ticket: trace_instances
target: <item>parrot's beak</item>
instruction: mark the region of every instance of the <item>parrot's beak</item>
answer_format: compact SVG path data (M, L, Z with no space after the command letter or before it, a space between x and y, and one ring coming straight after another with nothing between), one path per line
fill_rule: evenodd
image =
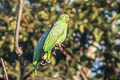
M70 19L69 18L65 19L68 21L65 22L69 22Z

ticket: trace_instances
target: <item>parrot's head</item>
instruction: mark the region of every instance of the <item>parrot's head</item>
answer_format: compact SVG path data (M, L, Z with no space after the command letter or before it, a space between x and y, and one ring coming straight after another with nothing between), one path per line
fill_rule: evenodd
M58 20L60 19L61 20L66 22L67 24L69 21L69 16L67 14L64 14L60 15L60 16Z

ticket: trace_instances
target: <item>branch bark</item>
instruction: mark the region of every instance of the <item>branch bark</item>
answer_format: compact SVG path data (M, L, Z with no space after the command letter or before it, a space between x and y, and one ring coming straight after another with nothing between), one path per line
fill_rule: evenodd
M81 70L80 69L81 76L82 76L84 80L88 80L83 71Z
M19 30L21 18L22 12L24 1L25 0L19 0L19 10L18 8L19 12L18 10L17 20L15 32L15 38L14 36L15 41L14 46L15 44L15 51L18 56L18 58L20 65L20 80L23 80L24 72L24 65L23 52L20 46L19 45L19 37L18 39L19 35Z
M22 19L24 23L22 24L20 24L27 28L28 33L29 32L33 32L33 30L31 26L29 24L27 20L23 15L22 18Z
M23 5L23 0L19 0L19 9L18 13L16 26L15 35L15 49L16 53L20 56L22 55L22 51L20 47L19 46L19 39L18 41L19 34L19 30L21 18Z
M23 80L26 80L34 71L34 69L32 70L27 74L24 76Z
M3 66L4 72L4 80L9 80L8 77L5 65L3 59L1 57L2 68Z

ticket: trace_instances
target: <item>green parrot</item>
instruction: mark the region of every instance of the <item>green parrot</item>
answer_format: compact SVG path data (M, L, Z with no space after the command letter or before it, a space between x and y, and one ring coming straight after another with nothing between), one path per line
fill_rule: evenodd
M35 47L33 59L34 73L35 77L37 74L38 66L39 64L37 63L41 60L45 60L48 64L50 61L51 57L51 53L52 49L56 46L54 45L59 45L59 47L61 43L65 40L67 32L67 24L69 20L69 16L67 14L64 14L60 15L60 16L57 21L52 28L53 29L50 29L46 30L42 37L40 38L36 47Z
M37 45L34 50L33 61L34 71L34 75L37 76L38 65L40 65L38 63L41 59L42 61L43 55L44 57L44 53L43 46L45 41L50 31L50 29L47 29L40 39L39 40Z
M67 32L67 24L69 21L69 16L67 14L64 14L60 15L60 16L57 21L52 28L49 33L45 41L43 48L44 52L47 53L47 57L43 58L48 62L49 62L51 57L51 52L54 46L55 48L55 45L59 45L59 47L61 43L65 40Z

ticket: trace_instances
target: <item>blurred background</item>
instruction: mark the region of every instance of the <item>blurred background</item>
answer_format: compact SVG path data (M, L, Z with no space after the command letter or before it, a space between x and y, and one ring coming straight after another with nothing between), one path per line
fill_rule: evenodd
M43 66L39 66L39 70L38 77L34 77L33 74L29 76L27 80L120 80L120 18L120 0L25 0L22 15L22 16L19 39L19 43L24 53L25 74L26 74L33 69L32 60L34 49L39 39L45 31L47 29L53 26L60 14L66 13L70 16L70 20L69 24L67 37L64 43L62 43L66 46L56 51L56 55L54 55L50 64ZM8 74L9 80L19 80L20 76L20 67L18 59L18 57L15 53L14 48L14 34L16 25L16 21L18 10L18 0L0 0L0 55L4 60ZM3 80L3 72L4 74L3 68L1 63L0 66L0 80Z

